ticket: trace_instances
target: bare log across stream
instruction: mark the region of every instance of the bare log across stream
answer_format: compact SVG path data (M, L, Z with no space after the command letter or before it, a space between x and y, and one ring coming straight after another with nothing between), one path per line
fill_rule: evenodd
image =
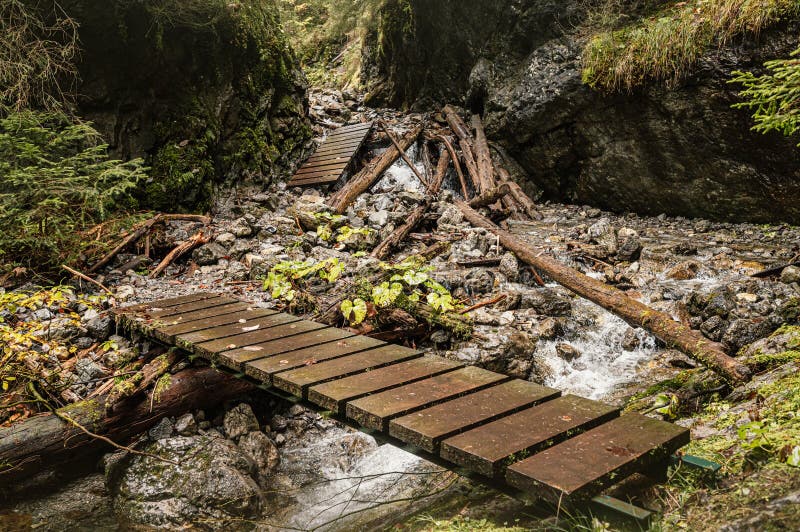
M107 414L109 396L85 401L58 410L93 433L109 438L117 443L126 444L130 438L147 430L165 416L179 415L194 409L208 408L237 397L254 389L252 384L211 368L188 368L172 376L170 386L160 394L158 402L145 395L139 399L118 405ZM90 436L77 427L70 424L53 414L42 414L6 428L0 428L0 486L8 488L11 483L26 478L49 467L56 466L62 469L72 462L76 462L93 453L110 447L103 441Z
M402 152L408 149L416 140L425 128L425 122L418 125L397 141L398 145L393 145L379 157L372 161L362 170L354 176L350 180L344 187L335 193L328 199L327 204L338 214L344 213L349 205L361 194L369 189L381 176L388 169L401 157Z
M518 258L545 273L555 281L579 295L599 305L620 317L630 324L645 329L667 344L678 349L693 359L715 371L729 381L735 383L746 381L752 376L748 367L726 354L720 344L707 339L697 332L674 320L667 314L656 310L628 296L618 289L579 273L547 255L544 250L535 248L507 231L501 229L462 201L456 201L457 205L468 221L475 226L489 230L497 236L504 247L516 254Z

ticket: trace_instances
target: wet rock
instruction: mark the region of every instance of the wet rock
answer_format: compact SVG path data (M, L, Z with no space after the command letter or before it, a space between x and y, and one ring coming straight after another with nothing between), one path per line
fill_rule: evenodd
M625 333L622 340L621 347L626 350L631 351L638 349L641 345L641 339L637 333L637 330L632 328L628 328Z
M639 259L642 248L641 240L637 232L628 228L621 228L618 234L618 238L619 244L617 252L617 257L620 261L631 262Z
M376 228L381 228L385 226L388 222L390 213L386 210L380 210L370 214L368 218L370 225Z
M170 419L165 417L160 420L157 424L148 430L148 435L151 440L156 441L168 438L173 435L175 428L174 424Z
M103 368L89 358L84 358L77 361L75 365L74 372L77 377L79 383L86 383L94 379L104 376L106 372Z
M255 431L247 434L241 437L238 444L239 449L254 462L258 470L259 478L263 480L274 472L278 466L280 461L280 457L278 449L275 443L265 434L259 431Z
M41 321L46 321L52 319L55 315L47 308L41 308L33 311L33 316L36 320Z
M785 268L781 274L781 282L785 284L800 283L800 267L790 266Z
M210 522L217 528L257 517L264 505L264 498L258 485L253 477L254 467L252 460L231 441L208 435L191 437L180 436L161 439L144 447L144 452L162 457L162 461L150 456L134 456L110 463L107 467L107 475L116 513L120 520L133 526L171 529L201 527Z
M800 297L796 298L791 298L783 303L777 310L776 313L783 321L789 324L800 324Z
M694 261L685 261L671 268L666 274L668 278L676 280L686 280L695 279L701 268L701 263Z
M538 289L521 292L521 298L519 308L524 309L531 308L536 310L539 314L547 316L567 316L571 314L572 308L572 304L570 300L553 289L547 288Z
M543 340L552 340L563 334L563 326L559 321L553 318L546 318L539 323L536 327L537 335Z
M86 330L76 325L75 321L67 317L60 317L42 323L43 328L33 333L34 336L44 338L58 340L68 340L82 335Z
M505 253L501 259L499 267L499 272L503 274L509 282L516 282L519 277L519 262L513 253Z
M253 225L255 225L255 221L254 216L250 215L237 219L230 228L230 232L237 237L241 238L246 237L252 236L254 232L253 229Z
M714 341L720 341L728 328L728 324L721 316L713 316L701 324L700 328L701 332L708 338Z
M174 429L180 436L191 436L197 433L198 429L195 418L190 412L181 416L175 421Z
M329 207L324 203L324 199L320 196L302 196L288 211L289 215L298 221L304 230L315 230L320 223L316 215L330 211Z
M122 302L126 301L131 298L135 295L136 291L134 287L130 285L120 285L115 289L114 294L114 298L118 301Z
M229 232L225 232L220 234L215 238L215 242L226 248L229 248L236 241L236 237L233 233Z
M438 220L438 226L441 228L447 226L454 226L459 224L463 222L463 214L457 207L450 205L443 211Z
M772 318L760 318L742 319L737 319L732 322L722 338L722 342L733 352L737 352L744 346L771 334L778 326Z
M604 247L608 253L613 254L617 252L618 248L617 234L616 233L608 218L603 218L588 228L587 234L590 240Z
M555 345L556 352L559 357L569 362L573 361L581 356L581 352L575 347L568 343L562 342Z
M259 430L259 423L250 405L242 403L225 413L223 424L225 433L229 439L236 439L250 432Z
M727 317L730 312L737 307L733 293L727 288L716 290L709 294L706 300L706 304L703 310L703 317L709 317L714 316Z
M113 321L110 315L102 315L93 319L86 323L86 329L91 336L101 341L105 341L111 334L113 327Z
M227 255L227 250L220 244L216 242L214 242L204 245L197 249L192 254L192 260L199 266L206 266L215 264Z

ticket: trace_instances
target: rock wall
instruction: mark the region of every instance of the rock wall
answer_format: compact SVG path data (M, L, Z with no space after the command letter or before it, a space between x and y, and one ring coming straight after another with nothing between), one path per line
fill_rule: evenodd
M283 164L294 157L310 134L306 116L305 79L281 31L275 0L158 0L150 2L119 0L60 0L61 8L80 23L81 54L78 114L94 122L110 144L115 157L145 157L152 170L152 179L142 192L144 207L161 210L200 209L207 207L214 183L249 178L268 182L278 174Z
M798 24L790 24L706 55L691 79L674 91L653 85L631 95L605 95L592 91L580 82L580 55L583 46L578 29L587 3L534 0L504 0L499 2L390 0L388 6L405 5L401 10L386 9L371 57L378 81L371 83L372 101L429 108L450 100L484 113L489 135L521 164L533 186L541 190L545 199L589 204L607 209L657 215L661 213L721 220L800 223L800 152L792 141L775 134L763 135L749 131L752 124L748 111L730 109L737 100L737 87L727 84L731 71L759 69L765 60L787 56L797 45Z

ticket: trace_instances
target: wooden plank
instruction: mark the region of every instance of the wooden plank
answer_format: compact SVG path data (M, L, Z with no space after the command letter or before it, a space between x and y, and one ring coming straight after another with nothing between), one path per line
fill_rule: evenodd
M392 420L389 426L390 435L406 443L414 445L432 453L437 453L440 441L448 437L516 411L558 397L561 392L531 382L515 379L411 414Z
M408 414L453 398L494 385L509 379L509 377L475 367L468 367L349 402L346 406L346 416L363 426L387 432L390 419Z
M328 176L309 179L297 180L293 180L288 184L293 187L303 187L320 184L329 184L337 182L341 176L337 176Z
M283 313L276 313L269 315L257 318L244 323L237 321L233 323L216 327L187 332L176 336L176 344L180 347L190 350L194 344L201 344L221 339L224 339L235 336L239 336L264 329L300 321L299 317Z
M273 376L273 386L299 397L305 397L309 387L337 378L341 378L422 356L420 352L399 346L393 345L386 345L344 357L280 373Z
M359 130L347 131L341 132L337 132L328 136L325 141L327 143L343 140L359 139L363 139L369 134L369 130L363 129Z
M348 154L335 154L329 157L324 157L312 158L307 161L302 167L302 169L316 168L327 165L345 162L349 162L351 158Z
M555 502L565 497L580 499L591 497L610 485L615 484L635 472L664 461L674 452L690 441L689 430L679 426L637 414L628 414L615 419L512 465L506 470L506 480L510 485L529 492L538 492L543 497Z
M322 147L316 152L315 152L314 156L323 155L328 155L332 153L344 152L348 152L354 154L357 150L364 142L358 142L352 141L350 142L344 143L333 146Z
M268 321L272 318L285 319L284 323L261 327L257 330L233 336L224 337L201 343L194 344L192 348L194 353L208 357L214 361L218 361L217 355L222 352L258 344L282 338L287 338L305 332L324 328L326 325L308 321L301 321L294 317L296 321L290 321L285 313L263 318Z
M155 306L152 311L143 313L142 316L148 319L158 320L162 322L168 321L167 318L177 315L230 304L238 301L225 296L217 296L219 297L210 298L181 305L167 308L159 310L155 310Z
M441 443L440 456L444 459L491 478L501 476L506 466L562 441L569 437L599 425L619 415L619 409L608 405L571 395L567 395L499 419L445 440Z
M199 292L183 296L168 299L133 305L116 309L112 309L112 314L125 314L136 313L144 311L149 311L154 308L163 309L206 299L218 297L221 294L203 292Z
M304 167L299 170L295 174L296 177L323 171L327 171L331 172L337 170L342 170L346 168L350 163L349 159L349 160L330 163L323 166L312 168L308 168Z
M252 308L250 304L242 302L240 303L233 303L169 317L165 320L158 320L159 326L153 329L152 333L159 341L171 343L175 335L163 332L169 327L181 325L187 325L196 322L202 324L211 319L223 316L245 312Z
M300 175L298 180L308 179L321 177L328 176L340 176L345 171L342 169L340 170L321 170L316 172L304 174Z
M177 335L190 333L203 330L226 325L231 325L239 323L245 324L252 320L276 314L279 313L274 310L259 308L254 308L251 310L246 310L197 320L193 320L170 325L154 330L154 334L161 337L161 340L168 343L174 343Z
M228 351L219 354L219 361L226 366L241 371L242 365L248 362L269 356L274 356L327 343L346 339L355 335L341 329L328 327L311 331L287 338L275 340Z
M325 361L345 356L384 345L384 343L364 336L357 336L341 340L282 354L282 355L259 359L245 364L243 369L247 375L268 385L272 385L272 376L280 372L305 366L309 366Z
M309 401L338 414L344 414L346 402L360 398L367 395L379 392L451 371L463 367L463 365L440 357L430 356L423 357L365 373L333 381L310 388L308 392Z

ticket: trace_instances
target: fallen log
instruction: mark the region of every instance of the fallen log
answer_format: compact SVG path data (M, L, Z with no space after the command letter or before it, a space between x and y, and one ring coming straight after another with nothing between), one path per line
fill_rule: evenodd
M350 179L348 183L328 199L327 204L338 214L344 213L349 205L361 194L369 189L381 176L384 172L394 164L397 159L401 157L401 153L408 149L416 140L425 128L424 121L416 126L398 141L399 148L393 145L384 153L372 161L363 169Z
M435 176L429 189L428 194L424 202L413 211L409 216L406 223L396 229L377 247L373 251L371 255L379 259L383 259L402 243L420 222L424 217L441 189L449 165L450 159L449 153L445 150L443 150L440 157Z
M491 189L470 201L469 206L475 209L492 206L511 192L511 188L508 183L504 183L492 189Z
M203 231L200 231L188 240L180 244L173 249L149 275L150 278L156 278L174 261L184 254L199 246L203 245L209 242L211 238L205 235Z
M501 183L509 185L509 194L521 208L525 215L526 215L532 220L541 220L543 217L536 207L535 203L522 189L517 183L512 180L509 173L504 168L500 167L498 169L498 173Z
M459 146L462 151L462 156L474 189L479 193L483 192L481 188L480 171L475 156L470 132L456 110L452 106L448 105L443 108L446 119L452 130L459 139Z
M469 200L470 196L465 177L456 153L450 140L446 137L444 135L436 137L443 142L450 156L459 179L462 190L462 195L465 200Z
M497 236L504 247L516 254L518 258L544 273L564 287L612 312L633 326L642 327L671 347L677 348L688 356L718 373L730 382L737 383L749 380L752 375L748 367L726 354L720 344L707 339L698 332L674 320L669 316L627 296L624 292L577 272L545 254L544 250L535 248L512 234L499 228L462 201L455 203L469 222L475 226L489 230Z
M475 132L474 143L474 148L476 161L478 167L480 186L480 193L485 194L496 187L496 182L494 169L491 154L482 121L479 115L473 114L471 120L472 127Z
M119 405L110 412L106 411L108 396L69 405L59 411L94 433L111 439L118 443L128 443L131 438L149 429L164 417L180 415L191 410L209 408L256 389L252 384L211 368L187 368L172 376L170 386L161 393L158 401L153 401L146 395L134 404ZM107 443L91 436L53 414L41 414L7 428L0 428L0 485L3 491L12 492L16 489L12 484L50 467L58 466L60 470L93 454L110 448Z

